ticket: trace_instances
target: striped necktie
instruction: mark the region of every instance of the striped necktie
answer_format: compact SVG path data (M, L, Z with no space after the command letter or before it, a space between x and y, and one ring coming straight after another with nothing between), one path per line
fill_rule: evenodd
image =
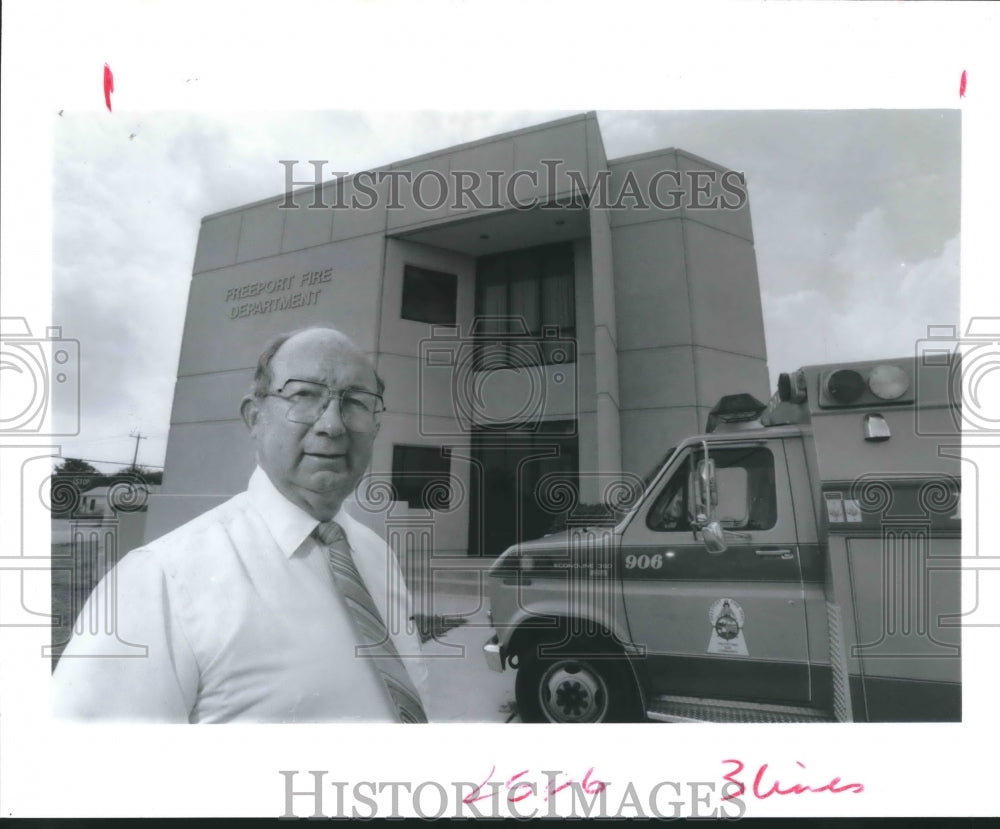
M360 641L380 676L397 711L401 723L426 723L427 719L420 698L390 637L382 617L353 560L349 545L342 528L334 520L318 525L316 535L327 550L328 564L336 585L346 602Z

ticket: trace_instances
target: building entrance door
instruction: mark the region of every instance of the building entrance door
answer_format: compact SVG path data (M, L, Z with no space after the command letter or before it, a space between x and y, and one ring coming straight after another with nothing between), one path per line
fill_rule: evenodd
M495 557L516 542L541 536L549 532L555 518L578 498L578 447L574 420L556 423L546 422L544 435L524 429L498 431L482 429L473 432L469 547L470 555ZM567 499L569 491L574 497Z

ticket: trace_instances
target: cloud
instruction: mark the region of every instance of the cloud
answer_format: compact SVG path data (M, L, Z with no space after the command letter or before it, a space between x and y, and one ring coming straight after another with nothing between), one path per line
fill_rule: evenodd
M127 437L134 428L145 434L166 435L186 299L199 216L207 200L202 169L192 162L208 153L214 142L202 140L182 118L173 127L168 120L146 115L141 122L69 115L59 120L55 163L53 241L53 320L81 344L81 437L65 441L66 454L131 461L135 443ZM151 456L144 444L142 458L162 464L162 441ZM177 154L177 132L193 147L185 153ZM57 414L68 402L56 400ZM119 442L103 440L117 433Z
M812 289L765 295L763 301L772 386L778 373L809 364L913 355L917 342L927 334L928 325L957 325L959 321L959 236L946 240L938 255L916 262L906 262L886 222L886 211L878 207L860 218L826 268L827 290Z

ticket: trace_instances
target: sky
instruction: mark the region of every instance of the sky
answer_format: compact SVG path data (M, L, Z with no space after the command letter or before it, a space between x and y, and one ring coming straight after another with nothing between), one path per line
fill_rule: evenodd
M366 111L209 113L192 111L113 111L53 112L53 322L80 345L80 434L62 441L63 456L110 462L93 464L105 472L133 461L155 468L163 464L190 278L201 217L280 193L285 185L280 159L326 159L327 170L358 171L571 114L580 110L480 111ZM909 355L930 326L959 324L959 269L961 118L958 110L739 111L597 110L608 158L676 146L745 174L749 194L771 377L809 363ZM55 397L57 419L69 417L72 401Z

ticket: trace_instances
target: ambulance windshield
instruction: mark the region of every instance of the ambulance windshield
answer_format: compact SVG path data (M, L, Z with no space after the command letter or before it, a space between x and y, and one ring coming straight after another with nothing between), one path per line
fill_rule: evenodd
M670 447L662 457L646 474L642 480L642 490L646 491L676 451L676 447Z

